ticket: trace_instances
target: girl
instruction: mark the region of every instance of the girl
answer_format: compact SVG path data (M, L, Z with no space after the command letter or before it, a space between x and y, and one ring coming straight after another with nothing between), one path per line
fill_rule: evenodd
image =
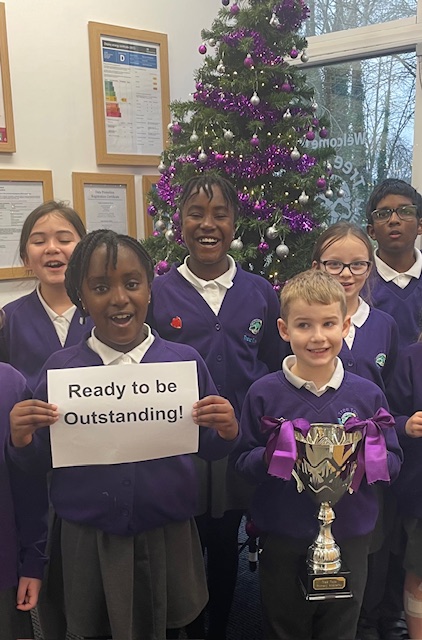
M183 264L173 266L169 273L154 280L149 316L151 324L165 339L194 346L204 358L219 392L231 401L238 419L246 392L251 384L260 377L279 368L282 360L284 343L280 340L277 330L279 307L277 296L269 283L263 278L242 269L228 254L235 232L235 225L239 206L237 193L232 184L220 176L204 173L191 178L184 187L179 204L183 238L189 253ZM210 463L198 459L203 497L201 515L197 518L202 544L207 550L208 585L210 593L208 639L213 640L224 640L237 577L238 559L238 529L244 510L248 507L251 488L234 470L231 462L227 460ZM189 637L198 638L204 633L202 619L188 629Z
M418 342L409 346L399 355L394 378L388 388L387 393L392 411L396 416L396 426L400 443L404 452L404 461L402 469L394 489L398 497L398 505L404 517L404 524L407 534L407 542L404 559L405 578L403 600L409 634L412 639L422 638L422 490L422 474L421 467L422 445L422 388L420 366L422 359L422 343Z
M371 308L359 295L370 273L374 258L372 245L367 235L356 225L346 222L337 222L320 235L316 243L312 258L312 266L326 271L336 278L344 288L347 304L347 312L351 319L350 331L344 340L342 349L339 355L346 370L355 373L375 382L383 391L392 374L398 350L398 331L395 321L387 314L377 309Z
M177 628L191 622L205 606L207 595L202 555L193 516L196 506L197 480L191 455L182 455L136 463L54 469L52 473L51 500L62 521L62 546L65 600L69 632L90 637L105 636L111 632L114 640L161 640L166 637L166 627ZM11 414L12 443L11 456L24 466L43 466L50 461L48 430L40 428L54 423L58 414L57 407L47 404L46 373L47 369L145 362L196 361L201 400L194 405L193 418L201 426L199 454L210 459L226 456L237 443L238 425L230 402L219 397L203 360L190 346L171 344L163 340L144 323L148 308L153 270L151 258L135 239L100 229L87 235L75 249L66 274L66 286L70 298L82 314L91 316L96 327L80 344L56 353L46 362L33 400L17 404Z
M37 604L46 557L44 553L47 534L47 522L41 517L47 508L47 495L44 482L39 478L30 478L11 464L6 455L6 445L10 437L9 422L9 414L15 403L31 396L30 392L22 375L8 364L0 363L0 384L2 392L2 399L0 405L0 586L0 635L2 640L14 640L32 637L32 628L29 611Z
M4 309L6 316L3 329L0 333L0 360L11 364L24 375L30 388L34 389L39 373L47 358L57 350L78 343L86 329L80 325L81 315L69 299L64 284L65 274L70 257L76 245L86 233L83 223L75 211L61 202L50 201L43 204L30 213L23 224L19 247L20 258L25 266L38 280L38 285L34 291L6 305Z

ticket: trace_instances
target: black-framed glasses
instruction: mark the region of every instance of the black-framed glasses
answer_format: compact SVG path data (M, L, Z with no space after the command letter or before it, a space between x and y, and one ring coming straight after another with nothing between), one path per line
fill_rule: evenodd
M332 275L340 275L346 267L347 267L354 276L363 275L368 272L371 265L371 261L355 261L351 263L344 263L340 261L334 260L319 261L324 267L327 272Z
M387 223L390 219L393 213L396 213L399 218L404 221L409 221L417 217L417 206L412 204L413 205L404 205L394 208L383 208L374 210L371 214L373 221L381 223Z

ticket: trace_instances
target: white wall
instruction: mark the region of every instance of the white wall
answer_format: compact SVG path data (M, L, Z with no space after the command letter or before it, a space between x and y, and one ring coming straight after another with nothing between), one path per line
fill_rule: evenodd
M197 51L201 41L201 28L209 28L221 7L221 0L3 0L5 4L16 143L16 154L0 154L0 168L52 170L53 176L54 197L72 202L71 173L77 172L129 173L135 175L137 198L137 225L139 237L143 233L142 210L141 175L157 173L155 167L96 166L92 106L87 23L93 21L169 34L170 99L186 100L194 89L193 72L202 65L203 58ZM34 284L15 280L0 282L0 306L22 295Z

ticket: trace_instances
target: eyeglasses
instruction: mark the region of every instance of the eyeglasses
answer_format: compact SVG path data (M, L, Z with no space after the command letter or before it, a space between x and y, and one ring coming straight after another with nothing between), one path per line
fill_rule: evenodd
M417 205L404 205L394 208L387 208L377 209L373 211L371 215L374 222L387 223L390 219L393 213L396 213L399 218L404 221L409 221L413 219L417 216Z
M346 267L349 268L350 272L354 275L364 275L369 269L371 265L371 261L357 261L350 263L344 263L339 261L333 260L327 260L319 262L324 266L324 268L329 274L334 275L340 275Z

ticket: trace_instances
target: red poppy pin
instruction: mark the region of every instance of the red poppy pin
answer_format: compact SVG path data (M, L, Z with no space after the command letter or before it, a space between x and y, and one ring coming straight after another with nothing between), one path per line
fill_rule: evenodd
M171 326L176 329L181 329L182 327L182 321L180 317L178 316L174 316L176 317L173 317L170 323Z

